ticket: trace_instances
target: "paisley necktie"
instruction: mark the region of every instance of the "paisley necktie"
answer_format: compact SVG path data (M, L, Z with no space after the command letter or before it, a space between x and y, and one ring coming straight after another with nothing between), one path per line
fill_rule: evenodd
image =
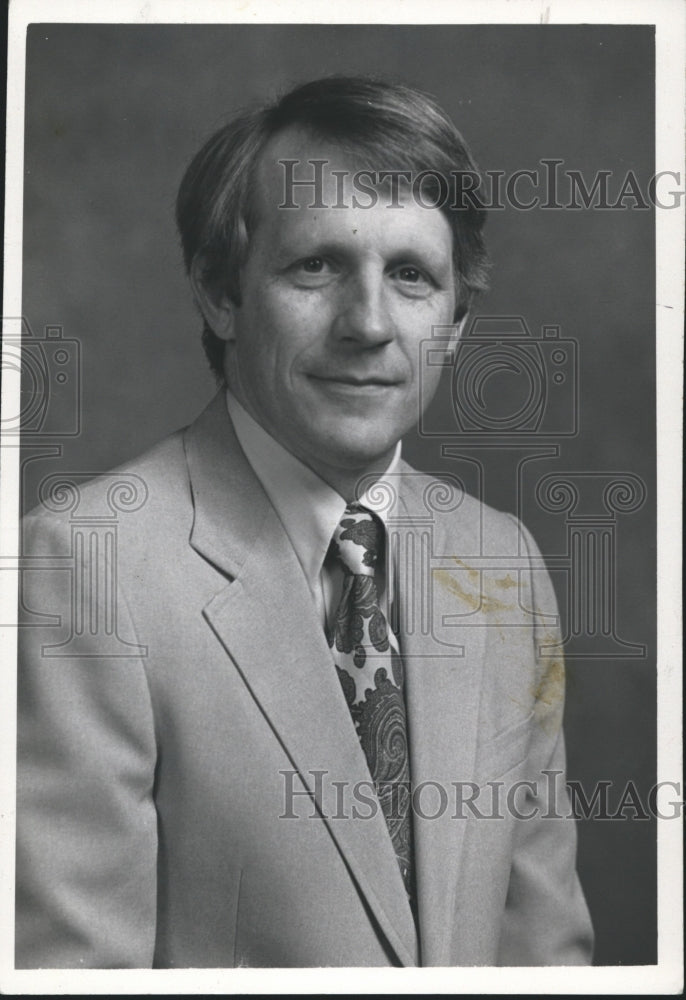
M403 667L397 642L380 607L375 573L383 554L384 528L377 516L359 504L348 505L334 533L329 552L330 557L338 560L344 571L343 593L332 626L327 627L327 637L332 650L337 671L386 821L408 895L413 906L412 824L410 806L410 779Z

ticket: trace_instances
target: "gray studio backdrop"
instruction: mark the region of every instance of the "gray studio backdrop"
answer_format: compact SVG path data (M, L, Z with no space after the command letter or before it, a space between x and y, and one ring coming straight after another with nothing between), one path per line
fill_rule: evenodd
M195 417L215 390L199 344L199 323L184 279L173 221L174 195L183 170L199 144L237 108L307 79L338 72L382 75L432 92L464 132L482 168L509 176L555 158L590 184L598 171L610 171L610 202L631 170L645 193L653 164L653 33L644 27L222 25L211 26L33 25L28 32L25 167L24 316L35 340L45 337L45 327L61 328L70 386L80 368L82 399L66 404L56 395L34 421L24 449L25 506L33 506L39 482L52 472L95 472L111 468ZM566 626L581 612L570 595L569 569L573 536L590 566L594 531L602 530L614 548L600 583L616 612L609 635L590 636L583 621L569 645L566 721L570 779L580 781L589 797L597 781L611 782L608 807L614 813L630 780L645 803L655 770L655 531L654 212L628 197L620 209L494 210L486 227L494 265L491 293L478 304L479 315L507 317L514 349L527 334L540 339L543 327L560 327L563 385L555 381L554 347L548 342L535 349L546 380L545 420L540 426L507 424L507 414L521 411L522 371L514 367L492 371L483 387L496 415L490 425L474 415L469 434L456 432L450 371L422 433L407 438L405 455L420 469L453 474L493 505L520 513L550 560ZM598 964L656 962L656 824L628 807L614 820L590 818L579 823L579 869L597 930ZM52 379L58 349L53 336L44 353ZM61 425L64 404L79 410L74 426ZM524 203L535 193L525 177L516 191ZM567 391L578 383L578 403Z

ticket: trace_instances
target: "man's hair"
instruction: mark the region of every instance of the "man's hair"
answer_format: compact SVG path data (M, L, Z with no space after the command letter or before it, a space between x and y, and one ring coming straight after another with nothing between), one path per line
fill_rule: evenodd
M181 182L176 205L176 217L187 271L197 259L202 265L202 280L207 288L224 291L237 306L241 304L239 273L247 257L251 232L256 224L254 197L260 155L270 138L292 127L338 145L363 168L374 170L410 171L414 177L426 170L450 183L451 178L472 176L467 188L476 187L479 174L466 142L442 109L429 96L409 87L367 78L331 77L301 85L273 103L237 116L213 135L193 159ZM487 288L488 258L482 234L486 211L466 198L456 198L453 187L447 200L436 177L426 176L421 185L422 202L443 202L440 208L450 223L453 235L453 256L458 288L455 322L465 315L475 294ZM222 378L225 343L204 322L203 343L212 370Z

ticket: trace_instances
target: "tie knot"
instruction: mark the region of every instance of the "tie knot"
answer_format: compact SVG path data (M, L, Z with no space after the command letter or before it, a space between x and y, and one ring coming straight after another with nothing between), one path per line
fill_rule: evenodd
M381 549L383 538L383 526L376 516L359 504L353 503L348 505L334 532L331 545L334 554L341 562L346 570L354 575L374 576Z

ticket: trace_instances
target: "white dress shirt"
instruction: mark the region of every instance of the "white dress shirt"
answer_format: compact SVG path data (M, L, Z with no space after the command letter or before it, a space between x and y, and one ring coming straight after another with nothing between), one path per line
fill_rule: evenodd
M227 388L226 395L227 407L240 445L277 513L292 544L305 576L322 625L333 618L339 603L343 579L343 568L325 561L333 533L346 508L346 500L314 472L280 444L251 417ZM380 606L388 618L386 573L377 573ZM377 482L395 474L400 460L401 445L398 441L392 461ZM385 527L387 510L379 510L366 491L358 502L377 512Z

